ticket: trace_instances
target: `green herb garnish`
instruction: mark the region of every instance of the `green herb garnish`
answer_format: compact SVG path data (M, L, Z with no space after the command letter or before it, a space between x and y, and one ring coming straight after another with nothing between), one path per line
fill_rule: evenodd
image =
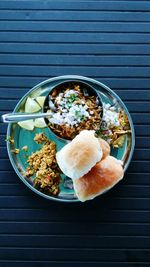
M85 116L81 116L80 120L82 121L85 120Z
M77 98L76 94L70 94L69 98L69 102L72 102L70 103L74 102Z

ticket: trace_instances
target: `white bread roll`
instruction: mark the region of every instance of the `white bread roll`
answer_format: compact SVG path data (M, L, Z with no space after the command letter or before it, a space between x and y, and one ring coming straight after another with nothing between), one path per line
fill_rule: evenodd
M107 156L107 157L98 163L86 174L80 178L76 180L73 181L74 189L77 196L80 201L84 202L84 201L92 199L101 194L107 190L111 188L123 178L124 172L120 161L111 156Z
M110 146L104 139L100 138L98 138L99 143L103 153L102 159L106 158L109 154L110 156Z
M101 160L102 156L102 150L99 144L99 143L98 139L94 136L94 131L84 130L81 133L75 137L72 141L61 149L56 155L57 162L60 168L65 175L73 179L77 179L87 173L95 164Z

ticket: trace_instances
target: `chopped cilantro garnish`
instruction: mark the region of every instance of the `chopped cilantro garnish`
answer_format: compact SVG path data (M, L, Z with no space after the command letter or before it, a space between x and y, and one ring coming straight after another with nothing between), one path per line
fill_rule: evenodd
M80 120L82 121L85 120L85 116L81 116Z
M75 116L78 118L80 114L80 113L77 109L75 112Z
M69 102L74 102L77 98L78 97L74 94L70 94L69 98Z

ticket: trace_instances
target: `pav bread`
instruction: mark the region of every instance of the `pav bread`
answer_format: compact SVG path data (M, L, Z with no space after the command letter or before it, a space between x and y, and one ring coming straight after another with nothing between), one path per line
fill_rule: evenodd
M80 178L78 179L73 181L74 189L77 196L80 201L84 202L84 201L92 199L101 194L112 187L117 183L123 178L124 172L120 161L115 158L111 156L107 156L106 158L102 160L98 163L86 174Z
M104 139L100 138L98 138L99 144L102 150L103 154L102 159L106 158L109 154L110 156L110 146Z
M89 172L94 165L101 160L102 156L102 150L98 140L94 135L94 131L84 130L83 130L68 144L61 149L56 155L57 162L60 168L65 175L73 179L77 179L85 174Z

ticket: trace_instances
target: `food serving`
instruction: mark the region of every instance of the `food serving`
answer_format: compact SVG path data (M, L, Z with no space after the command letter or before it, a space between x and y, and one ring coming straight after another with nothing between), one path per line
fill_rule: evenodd
M63 173L73 179L76 179L87 173L95 164L101 160L102 156L102 150L99 144L98 140L99 139L94 136L94 131L84 130L83 130L68 144L63 147L56 155L56 158L61 170L63 171Z
M35 87L23 97L15 108L14 113L37 113L35 114L51 111L51 115L48 121L42 118L35 118L17 123L13 122L8 126L7 139L7 146L11 162L16 172L23 182L31 189L38 194L46 198L56 200L69 202L90 200L108 190L121 180L131 158L134 145L134 131L130 115L122 102L116 94L108 88L98 82L88 78L80 79L71 76L67 79L51 79ZM54 121L56 113L66 118L66 122L62 125L57 125ZM71 108L70 104L79 108L76 112L72 113L72 117L67 117L70 112ZM57 130L61 127L65 129L62 137ZM68 108L63 107L63 112L59 110L62 104L67 104ZM90 128L86 127L89 123L93 126ZM91 105L96 112L92 114L92 110ZM81 101L85 98L85 104ZM87 102L90 104L87 110ZM91 120L96 122L91 124ZM83 128L80 126L84 124ZM57 98L61 96L61 99ZM50 127L50 123L53 128Z
M128 118L126 114L123 110L119 109L117 111L117 108L108 104L103 103L103 117L100 129L97 131L97 135L105 140L111 145L115 148L119 148L123 146L125 139L126 134L131 134L131 131L129 122Z
M98 130L100 127L102 112L102 106L100 106L100 100L93 90L91 94L92 89L84 83L74 82L69 82L56 87L49 95L49 99L45 109L49 114L51 116L45 120L52 131L57 135L62 138L66 139L71 140L81 131L85 129L90 130Z
M42 133L36 134L34 140L37 144L43 144L42 148L33 153L27 158L27 162L29 165L26 169L24 176L28 178L34 175L35 175L34 182L33 180L34 187L38 189L40 191L52 196L56 196L59 194L60 190L59 186L61 181L61 172L58 166L56 159L56 144L47 138L43 132Z
M106 141L101 138L96 137L95 131L91 130L83 130L69 143L57 152L56 148L56 144L46 137L46 135L42 132L35 135L34 140L37 144L42 144L42 147L27 157L28 166L23 175L28 179L32 178L34 187L45 194L57 197L56 196L60 193L60 185L62 181L61 175L62 173L72 179L73 187L79 200L83 202L94 198L111 188L123 178L124 173L121 161L116 159L110 155L110 145ZM17 154L21 152L15 147L14 152ZM21 150L28 151L28 147L24 146Z
M75 192L79 200L83 202L92 199L106 191L112 187L122 179L124 172L122 166L122 162L110 156L110 147L108 143L101 138L96 137L94 130L83 130L68 144L63 147L60 151L56 152L56 144L47 138L45 134L42 132L35 135L34 140L37 144L42 144L42 147L27 157L28 166L24 174L27 179L33 176L33 183L35 188L48 195L57 196L60 191L60 183L62 182L61 173L63 173L67 176L72 179ZM26 146L21 149L27 151Z
M105 192L111 188L116 184L123 178L124 172L120 161L111 156L108 156L102 160L98 163L86 174L79 179L73 181L73 183L74 189L79 200L83 202L87 200L91 200Z
M94 131L83 130L79 135L75 137L72 141L61 149L56 155L57 162L61 170L73 180L73 186L76 194L79 200L83 202L87 200L90 200L103 193L112 187L117 183L123 178L124 173L121 161L109 155L110 151L108 143L100 138L99 139L94 136Z

